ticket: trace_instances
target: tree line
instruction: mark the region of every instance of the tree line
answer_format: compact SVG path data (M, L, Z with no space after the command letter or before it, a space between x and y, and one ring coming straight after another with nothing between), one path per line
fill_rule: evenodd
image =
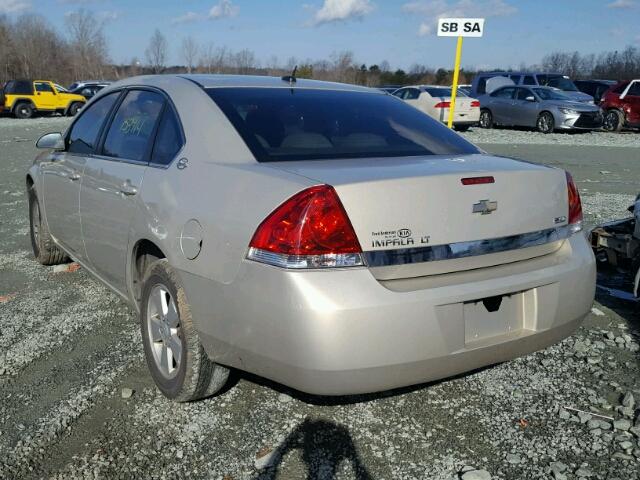
M452 73L451 69L434 68L421 64L412 65L408 70L392 69L388 61L368 65L359 63L351 51L334 52L328 59L317 60L296 58L279 59L276 55L260 62L253 51L246 49L235 51L225 46L212 43L199 43L191 36L184 37L178 45L172 44L160 30L156 29L150 38L142 59L135 57L125 64L115 64L110 60L105 32L106 24L90 12L81 9L65 16L64 34L54 29L44 17L33 14L24 14L11 21L7 16L0 16L0 83L16 78L31 78L50 79L65 86L79 79L97 79L114 80L134 75L153 73L221 73L230 74L289 75L297 65L297 77L343 82L369 86L423 84L452 84ZM526 71L537 70L559 72L575 78L623 79L640 78L640 49L629 45L624 50L605 52L598 55L575 52L556 52L545 55L539 65L520 65L518 69ZM470 83L477 71L463 68L460 74L460 83ZM170 49L177 49L181 65L169 65Z

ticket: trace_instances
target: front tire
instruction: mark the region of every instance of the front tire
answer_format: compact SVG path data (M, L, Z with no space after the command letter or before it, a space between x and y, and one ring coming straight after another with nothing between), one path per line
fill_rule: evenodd
M165 258L153 263L148 269L144 280L140 316L140 321L144 350L148 367L157 387L166 397L179 402L192 401L210 396L221 390L226 383L229 375L228 369L211 361L202 346L196 329L181 281Z
M33 187L31 187L28 193L30 225L30 235L33 253L37 261L43 265L55 265L69 262L68 257L60 248L56 246L49 232L46 222L43 223L39 202Z
M479 124L481 128L489 129L493 127L494 123L491 111L487 109L482 109L480 115Z
M14 113L15 117L21 119L25 119L32 118L35 112L33 106L29 103L25 102L21 102L16 105L14 109Z
M75 116L83 106L83 103L79 102L74 102L69 108L67 112L67 115L71 117Z
M610 110L605 113L603 121L603 127L605 131L612 132L620 132L622 129L624 121L622 114L616 110Z
M542 112L538 117L536 125L538 131L544 134L548 134L553 132L555 127L555 123L553 115L549 112Z

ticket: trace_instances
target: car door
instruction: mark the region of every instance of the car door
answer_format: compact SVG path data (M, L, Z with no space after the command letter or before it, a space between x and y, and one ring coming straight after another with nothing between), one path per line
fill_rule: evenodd
M82 112L69 129L65 139L65 151L51 153L47 161L41 164L41 172L43 176L43 190L42 194L44 210L50 232L57 242L75 258L82 261L86 259L81 230L79 203L80 192L86 160L94 153L102 129L120 93L114 92L99 99Z
M52 110L56 108L56 95L53 88L49 82L36 81L34 84L34 89L36 97L36 108L43 110Z
M491 98L491 104L490 108L495 122L504 125L511 125L510 110L512 107L512 102L515 91L515 87L502 87L492 92L490 96Z
M538 103L533 93L528 88L516 88L516 91L510 112L510 117L512 125L534 127L536 124L538 113ZM526 100L530 98L533 97L534 101Z
M104 134L99 154L88 159L80 196L80 210L85 247L90 265L101 278L122 294L126 292L126 269L130 224L138 205L136 198L148 165L159 119L165 104L164 96L160 92L143 89L130 89L118 105Z

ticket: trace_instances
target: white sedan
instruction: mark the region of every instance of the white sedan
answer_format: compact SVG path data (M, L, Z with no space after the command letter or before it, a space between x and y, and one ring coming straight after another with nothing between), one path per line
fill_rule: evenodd
M392 94L404 100L407 103L417 108L440 122L447 123L449 115L449 111L451 103L451 87L441 86L419 85L421 86L409 86L398 89ZM480 102L476 99L468 97L463 91L458 90L454 114L453 124L455 129L459 131L466 131L469 127L478 123L480 115Z

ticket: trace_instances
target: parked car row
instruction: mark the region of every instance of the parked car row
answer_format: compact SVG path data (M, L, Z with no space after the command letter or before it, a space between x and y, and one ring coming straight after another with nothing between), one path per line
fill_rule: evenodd
M110 82L100 81L86 81L73 83L68 89L48 80L10 80L0 88L0 112L8 113L18 118L30 118L39 113L59 113L63 115L74 116L84 105L87 101L103 88L108 86Z
M624 128L640 128L640 80L618 82L607 80L582 80L574 82L566 75L538 72L489 72L477 75L471 85L459 85L453 123L455 130L463 131L476 124L483 128L491 128L498 125L536 128L541 133L551 133L558 130L593 130L602 129L616 133ZM443 123L447 123L451 101L451 88L443 86L418 85L402 87L394 90L389 86L381 89L398 97Z

